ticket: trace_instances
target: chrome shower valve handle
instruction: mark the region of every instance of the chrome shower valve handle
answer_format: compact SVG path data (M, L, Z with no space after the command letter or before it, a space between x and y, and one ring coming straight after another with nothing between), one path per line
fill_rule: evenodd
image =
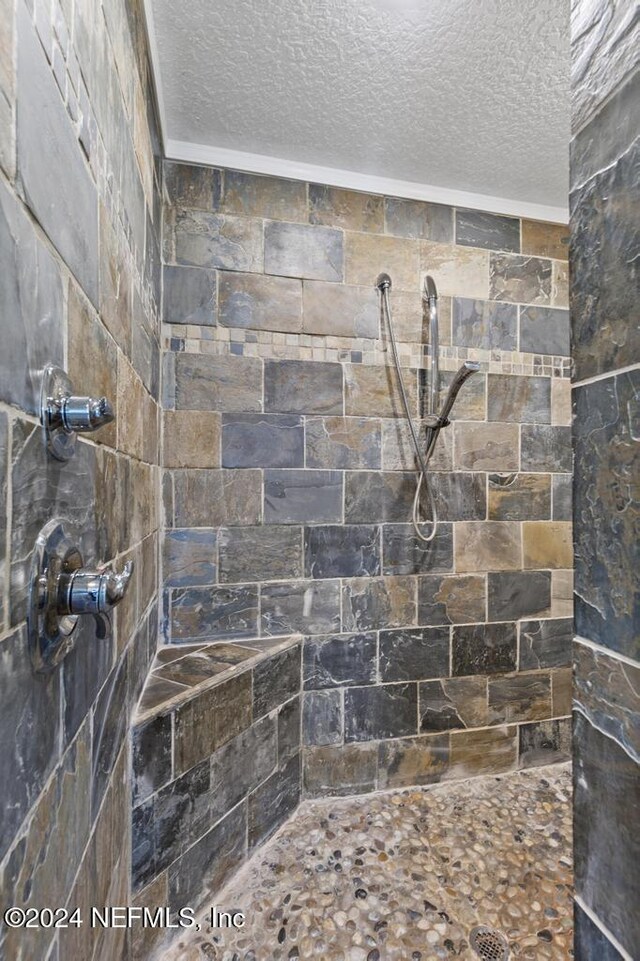
M115 416L112 405L106 397L95 398L88 396L75 395L70 379L64 370L53 365L48 365L44 368L41 393L41 421L46 433L48 450L57 459L65 461L71 457L75 449L77 433L85 433L92 432L113 421Z
M51 671L74 646L78 617L88 614L95 618L97 637L104 639L111 633L110 611L126 596L134 569L131 560L118 572L109 565L93 568L86 568L81 553L67 533L63 521L53 520L43 528L37 539L32 560L28 613L28 634L30 655L35 671L42 672Z

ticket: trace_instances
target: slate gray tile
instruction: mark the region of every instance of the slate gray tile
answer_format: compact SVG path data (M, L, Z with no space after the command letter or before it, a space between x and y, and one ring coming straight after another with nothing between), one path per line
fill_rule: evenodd
M342 594L342 630L347 631L365 631L409 625L416 623L416 581L415 577L392 576L394 577L359 578L351 579L343 583Z
M301 694L297 695L280 707L277 718L278 763L281 765L301 750Z
M551 571L510 571L506 572L488 572L488 620L493 621L515 620L548 613L551 605Z
M445 243L453 243L453 208L443 205L390 197L385 197L385 232L397 236L428 240Z
M61 695L60 672L36 676L26 655L27 644L26 629L21 627L8 635L0 644L0 714L3 730L13 732L2 753L0 769L2 776L4 799L0 816L0 856L4 856L13 842L20 825L43 788L59 757L60 745L60 701ZM38 737L33 737L33 731L39 731Z
M129 660L125 655L114 668L99 693L93 711L92 740L92 783L91 800L92 818L96 817L109 786L110 779L116 765L118 756L128 734L130 707L128 700L130 680L128 676Z
M138 704L138 712L146 714L151 711L156 711L175 698L185 694L188 689L185 685L179 684L151 675L146 684L143 691L142 696Z
M575 543L575 605L576 633L635 659L640 659L640 642L637 629L639 611L635 572L637 568L637 531L638 491L630 480L638 471L638 397L640 393L640 373L636 370L574 389L575 423L574 539Z
M218 536L219 577L220 583L236 583L301 577L303 573L302 527L269 525L253 527L234 527L220 530Z
M462 625L454 626L452 636L452 672L454 676L501 673L517 670L517 633L515 623Z
M219 683L214 687L206 689L175 709L174 714L174 774L181 774L207 758L219 748L250 727L252 720L252 693L251 672L247 670Z
M266 524L283 524L304 523L308 524L340 522L342 518L343 486L343 475L341 471L323 470L290 470L268 469L264 473L264 520Z
M94 305L98 303L98 213L96 189L84 160L73 128L38 40L31 20L25 8L19 7L17 13L18 59L17 110L17 132L18 176L28 205ZM50 146L48 150L41 149L44 142Z
M377 675L377 639L374 632L362 633L312 636L305 638L303 656L303 677L305 690L317 690L347 685L363 685L375 683Z
M179 529L166 531L164 540L163 555L164 582L166 587L184 587L215 583L217 578L216 553L216 532L211 529Z
M487 678L470 676L426 681L419 684L420 730L424 732L430 732L483 727L488 725Z
M250 637L257 634L258 614L258 586L230 586L217 588L194 588L174 589L171 593L171 612L170 627L172 640L178 643L202 638L211 640Z
M305 528L304 540L306 576L317 578L374 576L380 573L380 527L372 525L320 525Z
M4 346L0 360L3 400L33 414L39 411L41 378L41 372L46 363L63 364L63 295L61 278L54 259L39 240L17 202L4 184L0 182L0 254L4 266L0 274L0 329ZM39 279L37 284L32 283L35 276Z
M536 424L546 424L551 422L551 381L550 377L492 374L487 375L487 411L489 421L516 422Z
M6 499L8 479L9 447L8 419L5 412L0 412L0 504L6 504ZM0 624L4 624L6 605L9 599L5 597L5 576L7 517L4 509L0 511Z
M486 399L487 375L477 371L471 378L466 381L464 387L457 396L454 406L450 412L449 421L460 420L466 421L473 420L481 421L486 419ZM428 409L428 395L429 379L427 370L422 368L419 372L419 392L420 404L422 413L426 413ZM455 375L454 371L441 371L438 407L442 406Z
M262 407L262 364L259 359L229 355L213 355L178 353L175 357L175 409L182 409L230 412L260 411Z
M486 580L484 575L473 574L467 575L449 575L429 574L418 577L418 623L429 626L484 621L486 613Z
M341 364L290 360L265 360L264 385L265 411L271 412L327 415L343 413L343 377Z
M337 470L379 468L381 464L381 422L373 418L363 417L345 417L338 416L324 418L306 417L306 467L333 469Z
M445 676L449 674L450 662L450 633L448 627L426 627L426 628L380 631L379 648L379 663L380 679L384 682L425 679Z
M277 331L295 333L302 332L302 284L300 280L281 277L271 277L258 274L246 274L222 271L219 275L218 310L219 323L225 327L234 328Z
M345 743L408 736L417 733L417 686L414 682L363 687L347 688L344 693L344 711Z
M457 346L486 349L517 350L518 318L517 308L508 304L494 303L488 301L454 297L452 301L452 343Z
M277 763L277 732L275 719L271 717L263 717L216 751L210 758L210 788L207 799L209 823L223 817L275 770ZM238 758L242 758L243 763L238 763Z
M341 690L333 690L311 691L305 693L303 700L303 732L304 744L308 746L323 746L342 743L343 737L342 697Z
M479 470L510 471L517 470L519 466L518 448L519 432L517 424L494 422L488 423L456 422L454 426L455 446L455 467L467 470ZM541 466L535 470L543 470Z
M640 714L638 710L640 698L640 667L607 654L603 651L586 645L577 640L573 646L574 678L574 705L599 730L616 741L634 758L640 763ZM570 641L564 650L569 651Z
M520 253L520 219L469 209L456 209L456 243L460 245Z
M261 474L259 470L180 470L172 472L174 504L173 524L178 528L209 528L217 526L248 525L260 523L262 494Z
M299 803L301 791L301 760L299 752L279 769L248 798L248 844L250 850L262 843L293 813Z
M419 540L411 524L386 524L382 525L383 545L383 573L387 575L402 574L415 574L433 572L445 572L453 570L453 537L451 524L441 523L433 540L427 543Z
M520 309L519 328L520 334L519 345L520 351L544 355L569 356L570 352L570 330L569 311L562 309L556 308L528 306Z
M521 472L508 474L488 474L488 515L490 520L510 520L514 521L531 520L545 520L551 518L551 475Z
M164 184L172 206L179 207L195 208L211 211L219 210L221 195L221 171L207 166L191 165L166 160L163 162Z
M521 430L521 465L523 470L560 472L571 473L573 461L571 442L571 428L560 426L552 426L544 424L524 424Z
M627 952L633 952L640 939L640 919L635 912L629 912L627 905L636 903L640 893L640 880L637 876L637 866L640 855L640 839L636 830L638 763L616 741L594 728L580 712L576 710L574 724L574 788L575 794L574 831L576 892L613 934ZM609 883L602 885L602 877L606 877Z
M132 735L132 800L134 805L140 803L170 780L171 776L172 720L170 713L156 717L134 728Z
M378 744L365 742L340 745L315 746L304 750L304 789L306 797L345 796L356 793L367 793L375 789L376 781Z
M254 218L263 218L288 221L307 221L307 187L305 182L267 176L260 176L233 170L224 170L222 205L223 212Z
M205 759L161 789L153 798L153 843L155 850L155 873L159 873L171 864L180 855L207 832L211 824L209 806L211 779L209 759Z
M196 210L176 209L175 214L174 236L175 250L175 263L180 265L250 272L261 272L263 265L263 242L261 221Z
M247 824L246 809L244 805L239 805L179 858L169 869L169 905L173 914L186 906L198 906L220 889L246 857L246 840Z
M262 585L260 593L260 612L261 634L266 635L278 635L298 632L308 634L322 634L338 630L340 626L340 581L295 581Z
M602 931L581 908L579 904L574 903L574 950L576 957L582 958L586 961L624 961L623 957Z
M516 303L549 305L551 296L552 264L550 260L506 254L499 254L491 252L490 257L490 297L494 300Z
M284 651L275 654L258 663L253 670L253 717L258 718L269 713L285 701L294 696L299 694L302 686L302 674L301 669L302 657L301 644L296 645Z
M309 184L309 221L313 224L322 224L332 227L367 232L382 233L384 229L384 197L318 184Z
M155 670L155 676L183 684L190 688L195 688L203 682L210 680L220 674L227 672L230 668L238 666L255 655L255 651L251 648L238 644L216 643L212 645L207 645L195 651L185 649L184 656L172 660Z
M417 471L417 463L411 433L405 420L398 418L392 420L382 419L382 461L384 470ZM453 469L453 457L454 439L453 430L445 430L440 432L438 441L430 462L431 471L449 471Z
M565 762L571 759L571 718L564 718L557 720L545 720L519 725L519 767L525 768Z
M549 619L525 621L519 625L520 637L520 659L519 666L520 670L534 670L567 666L571 664L572 624L571 618Z
M304 466L304 428L302 418L293 415L275 414L224 414L222 420L222 466L228 468L249 468L253 467L276 468L300 468Z
M376 338L379 332L380 322L380 306L376 290L372 288L341 285L320 281L306 280L303 283L303 329L305 333L329 336Z
M340 282L344 279L344 264L343 235L342 231L322 226L310 226L273 222L266 222L264 230L264 268L266 274Z
M553 512L552 514L553 520L564 521L568 521L572 520L572 492L573 476L570 474L554 474L552 478Z
M201 326L214 326L216 322L216 272L200 268L166 265L163 269L163 321L169 324L187 324Z
M488 699L490 723L508 723L546 719L551 713L551 682L549 674L537 672L530 674L519 673L515 675L488 679Z
M393 523L406 523L411 522L416 485L416 474L412 472L372 472L359 471L345 473L345 522L350 523L365 523L371 520ZM486 483L484 474L466 472L453 473L431 473L430 488L439 518L444 521L484 519L486 515ZM425 507L424 517L429 517L428 511Z

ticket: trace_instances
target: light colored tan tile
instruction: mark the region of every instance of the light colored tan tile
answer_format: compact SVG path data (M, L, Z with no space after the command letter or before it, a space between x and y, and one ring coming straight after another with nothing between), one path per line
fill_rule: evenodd
M567 261L569 252L569 229L567 225L554 224L546 222L523 220L521 225L522 233L522 253L535 256L552 258Z
M439 295L469 298L487 299L489 295L489 251L468 247L425 241L420 244L420 257L421 277L428 273L433 276L437 286Z
M309 184L309 222L313 224L321 224L333 227L340 227L347 230L382 233L384 229L384 197L323 185Z
M368 366L353 364L344 366L345 386L345 415L354 415L382 417L406 417L405 413L396 369L389 366ZM417 376L415 370L403 370L403 377L411 412L414 417L417 412Z
M455 437L455 465L457 469L504 471L518 470L519 465L519 432L517 424L476 422L472 423L456 421L454 425Z
M552 712L554 717L563 717L571 714L572 708L572 668L563 668L553 671L551 675L552 693Z
M553 570L551 584L551 617L572 617L574 604L573 601L573 587L574 575L573 570Z
M456 572L519 570L522 562L521 525L517 522L484 521L454 523L454 559Z
M220 414L208 411L201 411L196 414L191 411L165 411L163 417L163 448L164 466L168 468L220 468Z
M393 288L414 291L419 290L419 244L416 240L362 233L354 233L346 232L345 237L345 249L346 283L365 286L373 286L380 272L387 272L391 276Z
M552 379L551 384L551 423L555 426L571 426L571 384L568 378L561 378L557 377Z
M379 335L380 315L380 307L377 293L373 287L355 287L320 281L305 280L303 286L303 329L305 333L333 336L375 338Z
M572 536L572 524L568 522L533 521L523 523L524 569L566 569L571 567L573 563Z

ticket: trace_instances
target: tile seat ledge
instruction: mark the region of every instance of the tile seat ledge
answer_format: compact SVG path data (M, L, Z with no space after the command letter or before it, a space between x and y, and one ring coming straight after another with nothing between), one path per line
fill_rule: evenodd
M278 637L235 639L231 641L199 642L192 644L162 646L158 648L132 721L134 727L197 697L205 690L212 688L234 676L254 668L257 664L302 642L303 637L300 633Z

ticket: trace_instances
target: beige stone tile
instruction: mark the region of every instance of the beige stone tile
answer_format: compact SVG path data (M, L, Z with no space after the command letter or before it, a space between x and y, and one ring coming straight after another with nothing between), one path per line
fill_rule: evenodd
M437 286L439 295L470 298L487 299L489 295L489 251L475 248L423 241L420 246L420 258L421 278L427 273L433 276Z
M397 341L401 343L428 343L428 317L423 308L422 298L419 291L407 291L392 289L390 300L394 333ZM387 351L391 351L387 321L385 316L381 321L381 333L382 341Z
M457 421L454 425L455 437L455 466L459 469L506 471L518 470L519 465L519 430L517 424L497 423L473 423Z
M387 272L391 277L393 287L402 290L415 291L419 289L419 242L415 240L362 233L348 232L345 235L345 279L348 284L367 286L374 286L380 272Z
M134 457L152 463L157 462L157 407L129 362L120 354L118 358L118 385L117 400L118 410L117 431L119 448Z
M113 340L89 303L70 279L68 298L68 372L77 392L97 397L105 396L113 406L116 420L102 428L93 436L96 442L115 447L116 443L118 413L117 406L117 349Z
M449 756L449 734L439 734L383 741L379 745L379 789L399 788L417 785L436 783L440 780L447 767Z
M567 225L556 224L539 221L522 220L521 226L522 236L522 254L551 258L567 261L569 252L569 229Z
M521 536L521 526L518 522L502 521L473 521L454 523L454 559L456 572L519 570L521 566L522 555Z
M298 279L247 273L221 271L218 275L218 320L221 325L231 328L235 328L297 333L302 331L302 283Z
M396 370L390 366L368 366L353 364L344 366L345 382L345 414L382 417L406 417L405 413ZM415 370L403 370L403 378L412 415L417 415L417 375Z
M563 717L571 714L572 708L572 667L554 670L551 675L552 693L552 711L554 717Z
M571 398L571 384L568 378L561 378L557 377L552 379L551 384L551 423L555 426L570 426L572 421Z
M551 593L551 617L572 617L574 604L573 599L573 585L574 575L572 570L552 570Z
M382 466L385 471L416 471L416 457L410 430L406 421L401 418L382 421ZM430 463L430 470L449 471L453 469L453 432L451 427L441 431L433 454Z
M495 520L510 520L517 521L531 519L551 519L551 474L527 473L521 472L517 474L504 475L494 474L489 475L488 494L488 508L489 518Z
M108 212L104 206L100 204L99 271L100 276L99 305L101 317L107 328L123 351L129 356L131 348L131 321L132 295L130 274L122 241L116 234L111 224Z
M553 261L552 274L552 285L551 302L554 307L569 308L569 271L568 264L558 261Z
M132 961L145 961L165 938L165 929L148 925L133 925L131 931L131 953ZM137 907L150 909L154 913L159 908L163 908L168 902L168 884L167 873L163 872L141 891L132 897L131 903Z
M320 224L354 231L382 233L384 229L384 197L342 189L325 185L309 184L309 223Z
M362 287L355 287L320 281L305 280L303 284L303 313L302 328L305 333L333 336L360 337L373 339L378 337L380 324L380 305L377 292L372 286Z
M214 412L202 411L195 414L190 411L165 411L163 415L163 458L164 466L170 468L220 468L220 415Z
M551 717L551 683L549 674L537 672L531 674L523 673L496 678L489 678L488 691L489 718L491 723L511 723L517 721L528 721L545 719Z
M452 732L451 736L450 759L450 767L445 777L450 778L466 777L484 774L500 773L514 769L517 762L518 740L518 730L516 726L506 726L475 731Z
M566 569L571 567L573 563L572 538L572 524L568 522L533 521L523 523L524 569Z

